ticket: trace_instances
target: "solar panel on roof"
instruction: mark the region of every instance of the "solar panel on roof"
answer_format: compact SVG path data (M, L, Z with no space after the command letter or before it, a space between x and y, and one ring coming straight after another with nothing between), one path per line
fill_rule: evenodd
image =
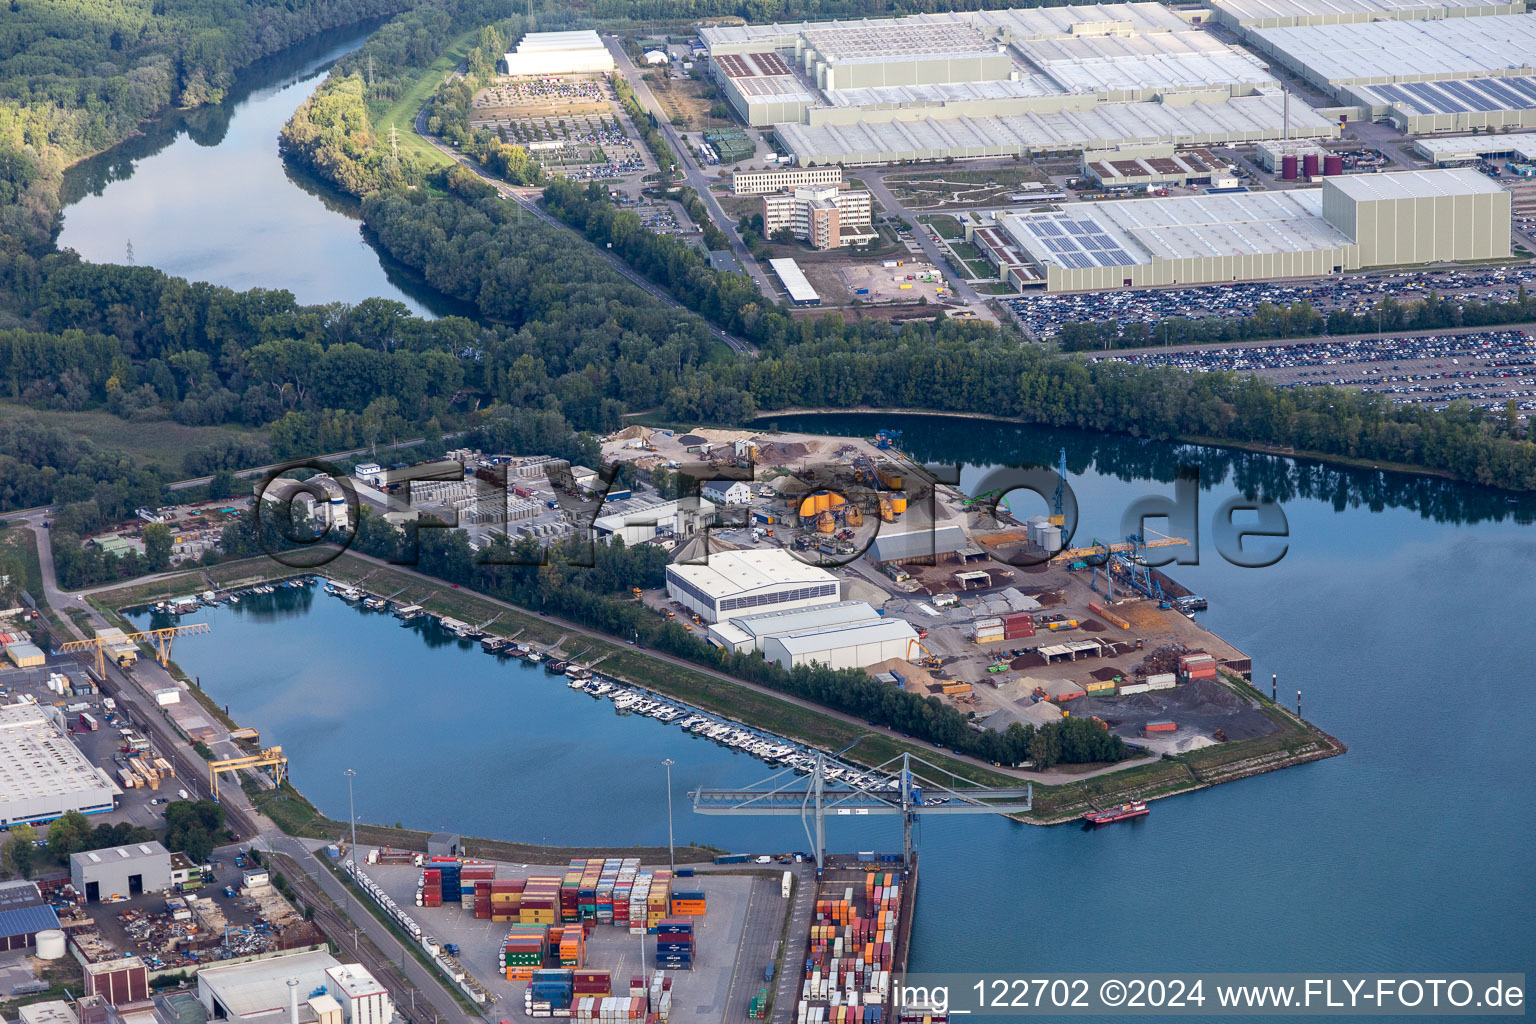
M1034 225L1040 234L1046 236L1058 236L1062 233L1059 225L1050 221L1041 221Z
M1122 266L1128 266L1134 263L1131 257L1121 249L1113 249L1104 253L1104 257L1114 262L1105 265Z

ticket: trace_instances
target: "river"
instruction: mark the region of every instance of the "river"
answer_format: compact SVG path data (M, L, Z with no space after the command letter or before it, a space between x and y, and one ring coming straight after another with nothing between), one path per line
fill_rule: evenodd
M241 290L258 287L287 290L302 304L356 303L371 296L397 300L421 317L467 313L467 307L435 292L410 271L367 244L354 200L287 164L278 155L278 130L319 84L336 60L361 45L379 21L329 31L245 69L223 104L188 112L174 111L148 126L143 134L69 169L63 182L64 222L57 244L95 262L122 263L131 260L179 276Z
M962 462L968 489L1000 462L1054 463L1062 445L1083 516L1078 538L1117 536L1121 511L1142 494L1168 494L1179 463L1201 467L1201 564L1166 570L1212 601L1206 624L1254 657L1256 680L1278 672L1283 701L1304 690L1306 716L1351 747L1344 756L1158 802L1146 820L1097 831L1026 826L993 818L937 818L919 828L923 868L912 962L915 970L1522 970L1536 958L1536 934L1526 919L1536 881L1527 845L1536 828L1526 752L1536 716L1524 645L1536 600L1535 508L1477 488L1152 442L929 418L846 416L781 421L780 427L864 435L887 425L905 429L904 447L925 459ZM664 756L673 758L678 837L740 849L806 849L797 820L693 817L682 795L697 785L745 785L766 774L763 765L645 718L622 717L543 673L317 594L282 593L207 613L214 635L179 648L176 659L235 714L290 753L294 782L332 817L346 818L345 767L356 767L358 812L362 819L551 843L665 843ZM1280 497L1291 531L1285 558L1266 570L1227 565L1208 542L1210 515L1238 483ZM900 839L895 823L828 826L833 849L894 848Z

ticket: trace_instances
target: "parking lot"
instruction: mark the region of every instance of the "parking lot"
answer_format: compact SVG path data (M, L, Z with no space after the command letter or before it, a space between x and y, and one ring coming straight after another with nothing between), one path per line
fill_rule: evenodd
M1521 287L1536 284L1536 267L1523 265L1475 270L1412 271L1295 282L1243 282L1182 288L1118 290L1100 292L1038 293L1002 300L1029 334L1042 340L1054 336L1066 322L1115 322L1121 326L1144 321L1152 328L1154 339L1158 321L1175 318L1245 318L1253 316L1261 304L1283 306L1305 301L1324 314L1337 310L1369 314L1385 296L1401 301L1420 301L1432 293L1447 302L1514 300Z
M1536 409L1536 338L1521 330L1472 330L1456 333L1419 333L1410 335L1306 341L1114 353L1097 359L1151 366L1168 366L1187 370L1252 372L1285 388L1327 385L1352 387L1386 396L1395 404L1422 403L1442 407L1459 398L1486 409L1499 410L1512 400L1523 414Z
M754 896L754 875L713 874L674 881L674 888L702 888L708 896L708 914L695 920L696 966L692 972L673 972L672 1024L710 1024L744 1017L745 1000L757 991L756 985L742 999L741 1012L726 1013L728 997L733 998L732 980L737 967L760 978L765 963L759 961L764 942L776 942L783 923L784 901ZM500 1003L499 1016L520 1018L525 982L511 982L497 969L497 955L509 927L507 923L479 920L456 904L431 909L413 906L420 868L380 864L362 865L358 867L411 914L426 935L460 946L459 961ZM615 986L625 988L631 976L654 974L653 964L641 958L651 956L655 937L630 934L627 929L594 923L587 938L585 967L611 971ZM541 865L498 864L498 879L561 874L560 868ZM744 946L754 951L750 963L744 953ZM748 926L749 902L752 908L753 925Z
M471 131L493 130L503 142L524 146L547 170L579 180L614 180L654 170L616 102L610 85L603 77L580 78L505 79L475 94L470 122Z

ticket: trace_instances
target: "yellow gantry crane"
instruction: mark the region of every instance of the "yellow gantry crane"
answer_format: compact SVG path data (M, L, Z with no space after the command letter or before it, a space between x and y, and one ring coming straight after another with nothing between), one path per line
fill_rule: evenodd
M1055 556L1069 560L1078 559L1097 554L1135 554L1147 549L1189 544L1186 539L1159 534L1148 529L1145 534L1155 534L1158 539L1132 540L1108 545L1097 543L1091 546L1068 549Z
M217 801L219 797L219 777L221 773L237 771L249 767L258 767L271 768L274 782L280 785L285 776L287 761L280 745L264 749L256 754L209 762L212 797Z
M163 667L169 662L172 643L175 637L211 633L211 627L206 623L192 623L129 633L114 629L105 631L90 639L66 642L59 649L60 653L93 651L97 676L103 676L106 649L131 648L142 642L150 643L155 648L158 660Z

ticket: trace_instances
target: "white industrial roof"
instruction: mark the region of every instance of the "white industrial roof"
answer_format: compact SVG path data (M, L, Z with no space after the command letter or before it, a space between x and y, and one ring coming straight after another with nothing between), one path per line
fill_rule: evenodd
M1043 74L1027 73L1018 80L1009 80L882 86L827 90L825 96L832 107L871 107L913 105L933 106L980 100L1001 100L1061 94L1064 90L1055 80Z
M1154 261L1328 249L1353 245L1352 238L1322 218L1321 191L1312 189L1259 193L1243 193L1074 204L1064 213L1014 215L1003 218L1004 229L1038 262L1073 269L1150 264Z
M797 78L790 76L776 75L733 78L730 85L745 98L748 103L795 103L818 104L822 99Z
M597 32L593 30L570 30L572 31L529 32L517 43L516 52L522 54L534 52L561 51L591 49L605 49Z
M1435 12L1450 10L1474 11L1478 8L1505 6L1511 0L1206 0L1211 6L1239 22L1278 19L1304 19L1318 17L1355 18L1359 20L1372 20L1379 14L1421 14L1426 17L1435 16Z
M1471 159L1490 153L1512 152L1527 160L1536 160L1536 132L1454 137L1429 137L1415 140L1416 149L1433 158L1450 159Z
M1117 90L1157 88L1197 88L1215 85L1272 85L1276 82L1259 59L1200 30L1188 30L1124 36L1063 37L1015 43L1019 53L1070 92L1103 92Z
M99 791L103 800L120 793L120 788L95 767L65 735L56 720L57 711L28 704L0 706L0 806L9 801L50 801L88 791Z
M169 857L169 851L157 840L145 843L130 844L123 846L71 854L72 859L90 865L142 859L152 857Z
M325 950L315 950L226 966L214 965L202 968L197 974L199 990L207 989L228 1011L232 1019L249 1018L288 1013L288 978L298 978L300 995L304 996L331 981L326 969L340 966L339 962Z
M766 641L780 645L791 655L807 654L864 644L877 643L895 640L915 640L918 636L911 624L903 619L882 619L873 622L829 625L771 637Z
M1163 4L1152 2L1119 3L979 11L966 15L975 24L1006 28L1014 40L1072 35L1075 30L1103 27L1104 31L1144 33L1185 29L1189 24Z
M667 573L692 585L711 597L717 599L783 585L805 585L835 583L837 578L827 571L808 564L781 550L736 550L710 553L705 565L674 564L667 567Z
M1132 142L1195 144L1258 138L1281 138L1285 131L1282 96L1276 92L1230 98L1220 103L1163 104L1156 102L1099 103L1088 110L992 117L927 118L887 122L861 121L850 124L775 124L775 135L794 153L799 164L837 162L868 163L942 155L979 156L1017 152L1111 147ZM1290 107L1290 133L1293 138L1336 136L1338 125L1293 97Z
M360 964L355 963L329 968L326 973L350 999L385 992L384 988L367 969Z
M1334 188L1357 201L1387 200L1498 193L1504 190L1502 186L1472 168L1452 168L1448 169L1418 170L1379 174L1347 175L1325 178L1324 188Z
M764 638L769 636L797 632L808 628L876 621L881 618L869 603L858 601L846 601L805 608L731 617L728 621L743 633L743 639Z
M998 47L975 29L963 23L910 23L903 19L897 21L828 23L812 26L801 34L821 58L831 63L855 63L882 62L894 59L933 59L996 54Z
M819 299L819 295L794 260L789 258L777 258L768 260L771 267L779 277L791 298L796 301L814 301Z
M1256 39L1327 82L1344 83L1374 79L1398 79L1470 75L1483 72L1503 75L1517 70L1536 71L1536 14L1517 14L1427 21L1394 20L1338 25L1310 25L1252 30Z

